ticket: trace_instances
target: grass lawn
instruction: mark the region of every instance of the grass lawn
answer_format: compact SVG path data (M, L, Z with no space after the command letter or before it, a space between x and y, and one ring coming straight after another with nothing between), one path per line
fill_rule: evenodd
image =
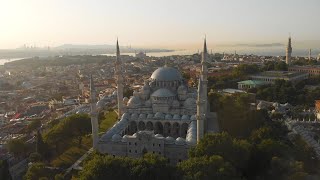
M103 133L105 132L114 125L114 123L118 120L118 116L115 111L107 111L106 113L105 111L102 117L99 121L100 122L99 129L99 133Z

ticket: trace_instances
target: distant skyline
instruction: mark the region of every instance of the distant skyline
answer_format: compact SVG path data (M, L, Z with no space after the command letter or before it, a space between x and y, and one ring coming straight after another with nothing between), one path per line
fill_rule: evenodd
M40 46L58 46L64 44L114 44L117 36L122 46L132 45L133 47L179 49L196 49L201 47L203 37L206 33L209 48L220 46L232 47L245 44L249 46L264 44L285 44L290 32L293 38L293 48L320 48L320 37L319 32L320 26L318 22L320 15L320 0L314 0L240 0L201 0L197 1L189 0L163 0L159 1L145 0L121 0L117 1L111 0L40 0L1 0L0 5L0 49L18 48L24 44Z

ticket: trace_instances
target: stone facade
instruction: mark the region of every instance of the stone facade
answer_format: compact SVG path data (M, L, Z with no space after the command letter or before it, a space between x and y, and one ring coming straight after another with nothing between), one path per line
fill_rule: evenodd
M187 158L188 149L196 144L198 139L202 138L204 133L209 132L218 132L218 127L216 114L212 112L208 112L207 93L206 43L205 43L202 62L202 69L200 77L198 90L187 86L187 84L177 69L167 66L161 67L154 71L150 78L139 91L134 91L133 95L130 99L124 98L119 104L123 104L123 108L124 112L118 122L104 134L102 135L97 144L96 148L99 152L117 156L141 157L146 153L158 154L168 158L171 163L176 163ZM201 128L196 129L200 120ZM202 137L197 137L200 133ZM96 109L101 109L101 106ZM97 105L102 104L98 102Z

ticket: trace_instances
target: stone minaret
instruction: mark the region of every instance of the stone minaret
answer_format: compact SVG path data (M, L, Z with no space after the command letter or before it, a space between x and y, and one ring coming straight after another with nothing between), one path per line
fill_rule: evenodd
M122 63L120 57L120 52L119 47L118 40L117 38L116 50L116 54L115 71L115 75L117 86L117 92L118 110L119 116L120 118L124 111L123 98L123 77L122 72L123 74L122 67Z
M291 55L292 51L291 40L291 36L289 36L288 43L286 50L286 64L289 66L291 63Z
M309 49L309 61L311 61L311 55L312 57L311 50L311 49Z
M92 75L90 75L90 96L91 116L92 133L93 143L93 148L96 149L99 140L98 131L98 113L96 105L97 100L96 95L96 91L95 89Z
M203 138L205 132L206 126L207 103L207 82L208 84L207 78L208 74L207 63L207 53L206 38L204 41L204 45L202 55L201 66L202 64L201 71L199 81L198 89L197 108L197 141L198 143L200 139Z

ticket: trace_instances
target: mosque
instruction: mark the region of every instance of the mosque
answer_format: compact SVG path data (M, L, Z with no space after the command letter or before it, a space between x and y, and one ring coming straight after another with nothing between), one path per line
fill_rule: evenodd
M172 163L177 163L187 158L188 149L196 144L203 137L205 133L214 133L219 131L216 112L210 112L210 108L207 99L207 55L206 38L205 40L202 54L201 67L201 71L199 79L198 89L188 87L180 72L175 68L166 65L155 70L152 74L150 78L138 92L134 92L130 99L123 97L123 71L118 42L116 46L117 52L115 67L115 75L117 86L117 95L119 119L117 123L100 137L98 135L98 113L104 106L103 99L97 102L95 88L91 77L90 87L91 95L91 116L93 143L93 148L101 153L116 156L140 157L147 153L159 154L167 158Z

